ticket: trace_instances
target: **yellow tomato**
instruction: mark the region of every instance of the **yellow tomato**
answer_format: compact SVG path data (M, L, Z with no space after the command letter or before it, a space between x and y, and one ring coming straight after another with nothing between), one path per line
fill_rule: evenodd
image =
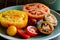
M17 31L16 27L14 26L10 26L9 28L8 26L7 33L8 35L12 36L16 35Z
M12 25L16 26L16 28L22 28L26 27L28 20L28 16L26 12L18 10L9 10L2 12L0 15L0 21L3 27L7 27L6 28Z

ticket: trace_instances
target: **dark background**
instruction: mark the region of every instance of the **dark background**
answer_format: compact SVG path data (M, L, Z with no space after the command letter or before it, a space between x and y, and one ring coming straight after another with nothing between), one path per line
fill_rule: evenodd
M43 1L35 0L0 0L0 9L10 6L19 5L23 5L28 3L39 2L41 3ZM55 38L50 40L58 40L58 38L60 39L60 37L58 37ZM6 39L5 39L0 36L0 40L8 40ZM59 12L60 14L60 11L56 11Z
M29 3L33 3L38 2L43 3L42 0L38 1L40 0L0 0L0 9L10 6L19 5L23 5ZM60 14L60 11L58 11L59 12Z
M3 8L9 6L16 5L20 5L33 2L38 2L38 0L32 0L34 1L30 0L0 0L0 8Z

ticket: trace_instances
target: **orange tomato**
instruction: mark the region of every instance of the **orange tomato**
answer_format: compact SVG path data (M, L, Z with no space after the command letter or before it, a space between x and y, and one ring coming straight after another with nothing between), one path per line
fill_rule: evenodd
M14 26L10 26L9 28L8 26L7 33L8 35L12 36L16 35L17 31L16 27Z

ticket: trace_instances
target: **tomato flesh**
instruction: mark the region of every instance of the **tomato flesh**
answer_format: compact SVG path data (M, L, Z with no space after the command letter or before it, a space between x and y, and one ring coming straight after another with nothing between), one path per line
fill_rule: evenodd
M23 8L24 11L27 12L27 13L29 17L29 18L33 18L38 20L43 18L45 14L50 13L50 9L45 5L40 3L33 3L29 4L26 4Z

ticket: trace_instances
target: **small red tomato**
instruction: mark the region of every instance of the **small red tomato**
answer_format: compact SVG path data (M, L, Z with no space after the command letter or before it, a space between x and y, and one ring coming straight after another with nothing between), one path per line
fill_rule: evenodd
M26 38L30 38L31 37L22 30L21 29L17 29L17 34L22 37L28 39Z
M28 26L26 30L26 33L31 36L36 36L38 34L37 29L36 27L32 26Z
M28 24L31 25L36 25L37 20L35 19L33 19L29 18L28 20Z

